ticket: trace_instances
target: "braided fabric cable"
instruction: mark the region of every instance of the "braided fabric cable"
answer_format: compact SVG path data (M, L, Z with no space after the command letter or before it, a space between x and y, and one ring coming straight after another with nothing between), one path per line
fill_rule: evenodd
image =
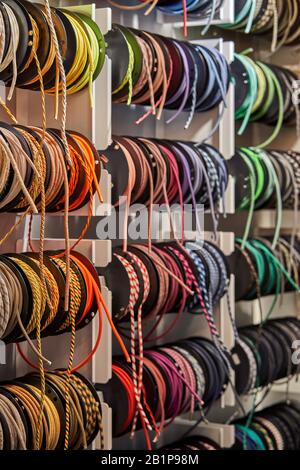
M11 82L10 89L8 95L8 100L11 100L14 90L17 78L17 61L16 56L19 43L19 39L20 33L16 17L12 10L8 5L4 3L3 6L7 13L8 19L10 24L11 32L9 46L5 59L1 63L0 67L0 71L5 70L8 64L12 62L13 73L13 77Z
M187 129L189 128L194 116L196 108L197 94L198 73L198 69L195 65L194 69L194 73L195 73L193 82L192 87L192 103L190 112L185 125L184 128Z
M214 340L217 340L222 347L226 348L223 342L217 329L213 317L207 309L201 292L198 284L184 255L178 250L170 246L170 249L180 260L184 267L186 273L187 279L189 279L190 283L193 287L198 298L202 309L206 319L211 333ZM205 273L203 269L199 272L202 283L206 282L205 281Z
M191 363L193 368L195 372L197 383L197 392L200 397L203 397L205 390L205 378L204 373L198 361L190 354L187 351L180 347L174 345L173 349L177 350L182 355ZM201 406L200 404L200 409L202 409Z
M146 357L144 357L144 363L146 367L150 370L156 382L159 396L159 409L157 409L156 418L159 419L160 423L157 434L160 435L164 427L165 423L165 404L167 395L165 383L164 379L158 367L156 367L154 363Z
M210 293L208 292L206 287L206 283L203 284L203 276L201 276L201 273L203 269L203 267L202 263L200 259L192 249L187 249L188 252L192 259L199 274L198 281L201 288L201 289L207 310L208 308L212 313L212 299ZM199 302L198 296L194 296L192 300L192 307L196 307Z
M23 422L16 408L14 407L9 399L3 395L0 396L1 408L1 413L3 413L5 417L9 427L9 433L12 440L12 448L16 450L18 449L22 450L26 450L26 434Z
M7 327L9 321L10 309L10 300L7 286L0 272L0 327L0 338L2 337Z
M130 282L130 294L129 303L128 307L130 315L131 342L131 364L133 375L133 381L136 404L141 417L148 429L148 430L152 430L150 423L142 405L140 398L139 387L140 387L139 382L141 380L137 373L136 362L135 339L135 325L134 310L136 302L139 296L139 284L136 272L130 263L126 259L119 255L115 255L120 261L124 266L128 274Z
M221 277L223 282L223 286L221 287L221 291L218 296L219 298L225 294L226 298L228 314L231 324L234 336L237 341L239 336L235 320L233 315L231 303L230 302L230 298L228 290L229 288L229 280L227 276L227 272L222 258L218 251L211 245L206 244L207 249L212 251L214 255L214 256L217 260L218 265L221 270Z
M138 395L140 401L142 391L143 381L143 369L144 365L143 350L143 342L142 319L142 308L144 303L148 297L150 290L150 281L148 272L143 262L133 253L129 253L130 256L135 262L138 266L142 274L144 291L143 299L139 307L137 317L137 330L138 334L139 354L139 362L138 385ZM135 431L137 422L138 414L136 409L136 411L131 431L131 435L133 435Z
M256 417L255 420L256 421L262 424L271 434L274 438L276 442L276 446L277 450L284 450L284 442L282 437L276 426L265 418L261 417Z

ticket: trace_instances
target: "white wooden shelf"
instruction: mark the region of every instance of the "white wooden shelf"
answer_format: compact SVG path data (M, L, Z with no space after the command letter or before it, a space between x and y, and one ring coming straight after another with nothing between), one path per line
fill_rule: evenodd
M227 215L236 213L235 212L235 183L234 179L230 174L228 180L228 185L225 192L224 203L225 214ZM222 215L223 211L222 208L220 208L220 212Z
M1 365L5 365L6 363L6 347L5 343L1 340L0 341L0 368L1 366Z
M257 210L254 214L252 225L255 231L266 230L274 230L276 223L276 210ZM296 214L296 220L295 218L295 214L293 210L283 210L283 215L281 227L282 230L292 230L297 228L300 232L300 215L298 211Z
M290 316L295 317L300 314L300 294L296 292L289 292L279 295L272 313L269 319L273 319ZM237 326L258 325L261 321L261 316L259 300L257 299L247 301L241 301L237 302L235 308ZM262 317L264 321L274 301L274 295L261 297Z
M273 392L277 393L281 393L285 395L291 393L300 393L300 380L299 375L292 377L288 385L288 387L286 383L280 383L283 381L275 382L272 388Z
M15 344L9 344L7 346L4 342L0 342L0 381L12 380L16 378L16 371L15 367L16 363L16 349Z
M258 390L256 393L256 397L255 402L260 405L256 407L258 411L273 405L279 402L291 400L295 399L295 400L299 401L300 388L300 384L299 377L295 375L290 381L287 387L287 383L283 383L283 381L275 382L274 383L269 393L265 397L265 389ZM254 396L253 394L249 394L241 397L242 402L246 412L250 412L253 406Z
M201 436L206 437L211 439L218 444L223 448L230 448L234 444L235 438L235 433L234 426L230 425L208 422L210 423L200 423L194 430L191 435L196 436ZM182 434L188 430L193 424L193 420L182 418L177 418L174 423L174 432L179 434L178 438L180 438L180 434Z
M100 344L92 360L92 379L93 383L106 383L112 378L112 331L108 320L103 311L102 318L102 334ZM101 277L101 291L105 303L110 313L112 308L112 295L110 290L105 285L104 278ZM99 317L98 315L93 319L92 330L92 344L95 344L99 323Z
M99 397L100 396L102 412L102 421L104 433L104 450L111 450L112 448L112 411L110 407L105 403L102 400L102 394L98 392ZM96 438L93 442L91 448L92 446L92 450L100 450L101 448L100 434L99 432Z

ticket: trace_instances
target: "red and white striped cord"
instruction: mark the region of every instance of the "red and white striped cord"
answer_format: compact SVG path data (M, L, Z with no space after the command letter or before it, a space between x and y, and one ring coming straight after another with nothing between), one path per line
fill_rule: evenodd
M135 321L134 310L139 294L140 287L137 275L132 265L126 259L116 253L115 255L120 261L126 269L130 283L129 310L130 317L131 345L131 364L133 376L133 381L136 404L137 409L148 430L152 430L152 427L144 410L138 391L138 378L136 364L135 336Z
M139 362L138 385L138 390L139 400L141 400L141 396L143 384L143 368L144 364L143 345L142 315L142 308L144 303L147 299L150 291L150 283L149 274L144 264L139 257L132 253L128 253L138 266L141 272L143 279L144 292L143 299L140 306L139 306L137 318L137 327L139 350ZM132 438L135 433L138 415L137 409L135 415L133 422L131 433Z

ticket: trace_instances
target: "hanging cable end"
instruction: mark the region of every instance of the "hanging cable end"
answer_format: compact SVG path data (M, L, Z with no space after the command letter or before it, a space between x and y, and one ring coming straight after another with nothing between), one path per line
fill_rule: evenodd
M248 55L254 52L254 49L251 47L250 47L246 49L241 52L242 55Z

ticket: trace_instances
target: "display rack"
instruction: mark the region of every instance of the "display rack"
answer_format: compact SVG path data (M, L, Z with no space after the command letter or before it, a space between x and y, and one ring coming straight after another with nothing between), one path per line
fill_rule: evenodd
M257 60L261 60L284 67L290 67L294 70L299 71L299 50L295 47L283 47L274 54L269 53L271 40L260 36L240 34L236 34L234 38L239 52L252 47L253 51L252 57ZM274 295L261 297L261 310L258 299L247 301L240 301L236 303L235 310L237 326L257 325L266 320L267 315L273 305ZM263 390L258 390L255 403L260 403L257 410L263 409L280 401L299 400L300 394L300 385L298 377L293 377L289 383L275 382L265 399ZM300 295L295 292L287 292L279 294L269 319L283 318L289 316L299 318L300 306ZM263 209L254 212L251 230L251 237L268 236L273 236L276 223L276 209ZM266 140L272 130L269 126L259 123L251 123L244 134L237 139L237 147L256 145ZM268 147L272 149L300 151L300 136L297 132L295 126L282 127L277 139ZM291 234L295 231L300 231L300 217L299 210L295 215L293 210L282 210L281 235ZM245 223L245 218L242 211L229 219L230 225L239 230L241 236L241 223ZM253 409L253 395L242 396L242 402L247 413ZM217 33L227 36L226 32L220 31ZM231 38L234 32L229 33Z
M184 112L174 121L170 124L166 124L167 119L172 115L172 111L164 110L159 121L150 116L141 124L135 125L137 118L144 114L146 107L134 105L113 104L112 111L112 123L113 133L117 135L130 135L175 140L183 140L198 143L205 140L210 133L222 109L222 104L217 109L204 113L195 113L193 120L188 129L184 129L189 113ZM208 142L217 148L226 159L232 158L235 148L234 91L234 87L231 82L227 96L227 104L219 128ZM146 17L142 14L122 12L116 10L113 17L114 22L133 27L143 29L179 39L183 39L180 29L172 23L167 21L162 24L153 21L153 15ZM210 337L206 321L202 315L196 316L185 313L172 331L164 341L172 342L180 338L198 335ZM234 427L225 425L208 423L199 425L195 430L195 434L202 434L213 438L224 447L230 447L234 441ZM224 342L230 350L234 344L234 338L228 312L227 298L223 298L215 310L215 315L218 327ZM220 39L192 41L210 48L217 47L229 63L233 61L234 55L234 44ZM144 448L144 440L143 433L139 431L132 440L128 435L113 440L113 448L120 449L139 449ZM177 435L192 426L193 422L185 417L181 417L172 424L171 429L167 428L163 433L159 445L165 445L167 435L175 440ZM169 215L163 212L160 216L155 240L169 239L170 227ZM232 388L228 386L215 408L218 416L218 409L225 410L235 406L235 397ZM218 244L227 256L234 250L234 233L219 233ZM234 181L230 177L225 196L225 211L229 214L235 212ZM231 21L233 17L233 2L225 0L221 15ZM231 275L228 294L231 308L234 315L234 277ZM170 313L160 323L158 333L165 330L167 324L174 318L174 314ZM161 342L155 342L148 347L159 345ZM211 239L211 232L204 235ZM233 372L230 381L234 383ZM186 238L190 238L190 234L186 234Z
M106 57L102 72L93 84L93 98L91 106L88 90L84 90L68 98L67 128L77 130L91 139L97 149L104 150L110 145L112 130L117 134L188 140L200 143L209 133L216 121L221 108L207 113L196 114L189 129L184 129L188 113L184 113L170 125L164 124L170 112L165 110L160 121L150 117L140 126L134 124L137 116L143 115L143 107L137 106L115 105L111 106L111 61ZM103 314L103 328L101 344L91 362L83 368L82 373L95 383L105 384L111 377L112 351L112 340L111 329ZM235 144L234 101L234 87L230 84L227 99L227 105L219 129L210 141L228 159L234 154ZM39 93L17 89L16 94L16 118L24 125L41 125L41 99ZM110 262L112 254L110 240L83 239L75 248L90 258L96 267L104 267ZM62 358L68 355L69 334L65 334L63 338L43 338L43 353L53 361L53 367L64 367ZM234 428L227 425L210 423L198 425L194 433L211 437L224 447L230 447L234 439ZM98 316L95 311L95 317L92 322L76 334L76 351L73 363L87 354L94 343L98 325ZM94 196L92 217L109 215L111 179L107 171L103 169L101 177L101 188L104 198L104 204L100 204L98 196ZM233 347L234 341L227 311L228 305L226 299L222 300L216 311L216 316L221 335L228 348ZM110 30L112 18L110 8L99 9L92 5L76 6L76 10L89 14L98 24L103 34ZM28 372L27 366L16 353L15 348L10 346L5 349L9 371L5 378L9 376L15 377ZM27 229L29 218L19 229L3 251L24 251L28 250ZM102 402L102 412L105 449L112 449L112 413L107 404ZM196 42L203 43L208 47L218 47L229 63L233 60L234 48L232 42L224 42L221 38ZM185 324L187 335L195 334L196 321L200 337L207 334L207 328L202 319L190 317ZM232 252L234 244L234 234L219 233L219 246L227 255ZM54 98L46 95L47 126L59 128L59 123L54 117ZM225 0L217 21L231 21L233 0ZM226 193L226 213L234 213L234 186L231 178ZM222 408L233 407L235 402L234 394L229 386L218 404ZM59 233L57 238L45 238L45 249L64 249L64 240ZM176 23L156 26L165 35L179 36L180 32ZM176 420L173 427L181 432L190 427L192 422L183 417ZM102 293L109 311L111 311L111 293L104 284L104 279L100 278ZM76 223L77 219L87 215L88 206L69 214L72 223ZM229 290L229 299L234 313L234 279L231 275ZM56 227L58 214L48 214L47 219L47 227ZM139 27L143 22L134 14L132 18L132 26ZM37 231L39 216L34 216L33 233ZM92 445L93 449L100 449L100 440L99 436ZM14 220L16 216L8 214L5 220ZM29 349L23 344L24 351L31 357ZM38 247L38 240L33 237L33 246ZM3 350L0 343L0 365ZM121 14L121 19L129 17Z
M67 128L80 132L90 139L98 150L105 150L111 143L111 60L106 56L102 71L93 83L92 90L92 103L87 89L68 97L67 106ZM86 377L94 383L106 383L111 377L112 350L111 345L111 328L103 312L102 339L100 345L92 359L81 371ZM40 94L32 91L16 89L15 114L18 121L24 125L40 126L42 121ZM82 253L92 261L96 268L106 266L111 260L112 249L110 240L100 240L82 239L75 249ZM43 350L46 356L51 358L53 368L61 368L67 366L69 338L70 334L66 333L63 338L48 337L43 339ZM98 330L99 318L95 311L95 317L91 323L76 333L76 348L74 358L74 363L79 361L92 350ZM3 349L7 356L6 365L0 370L4 378L12 378L29 372L29 369L17 353L13 344L3 348L1 342L0 347L0 365L4 356ZM93 197L92 217L109 215L111 199L111 179L109 173L102 168L100 183L103 199L101 204L97 194ZM95 4L72 7L66 7L90 16L99 26L102 34L106 34L111 28L111 8L96 8ZM29 250L27 235L28 231L29 215L7 244L2 247L3 251L25 251ZM104 449L110 449L112 440L111 411L107 404L101 403L104 434ZM46 104L47 126L59 128L60 122L54 118L54 101L53 97L46 95ZM65 245L64 238L45 238L45 250L64 249ZM87 205L82 208L69 214L70 226L75 224L80 218L88 216L89 206ZM105 287L104 279L100 278L101 292L110 313L111 311L111 292ZM46 224L50 229L57 226L57 220L62 214L56 213L46 215ZM40 221L39 215L33 217L32 234L37 233ZM24 343L22 347L27 356L32 359L30 348ZM92 449L100 449L100 436L93 444ZM6 214L6 220L13 220L20 216ZM38 249L39 240L33 238L32 243L34 248ZM77 240L70 240L71 247Z

